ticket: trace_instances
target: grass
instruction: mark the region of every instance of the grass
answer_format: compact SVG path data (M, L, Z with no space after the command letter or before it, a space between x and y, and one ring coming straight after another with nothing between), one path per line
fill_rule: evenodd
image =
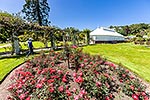
M14 68L18 65L24 62L24 60L25 62L24 57L12 57L8 58L0 59L0 82L7 74L8 73Z
M1 43L0 46L3 46L7 44L8 43Z
M29 59L34 58L32 57L37 56L42 52L44 52L42 51L38 51L40 52L37 52L33 55L31 55L27 58L26 59L26 54L19 55L15 56L12 56L0 57L0 81L2 81L5 76L13 69L17 66ZM49 53L49 49L48 51L44 51L45 52L45 54Z
M33 44L34 48L44 48L45 47L43 43L39 41L33 41ZM8 47L3 48L5 47L0 47L0 52L6 52L11 51L11 46L6 46ZM20 42L21 48L23 50L27 50L28 49L27 42ZM63 42L59 42L56 46L62 46L60 45L64 43ZM3 46L8 45L8 43L4 43L5 44L0 44L0 46ZM48 43L48 47L51 47L51 43L49 41ZM10 44L11 44L10 42L9 45Z
M33 44L34 48L43 48L44 46L44 44L42 42L38 41L34 41ZM21 49L25 50L28 49L27 42L20 42L21 48ZM0 52L2 52L11 51L11 47L5 47L7 48L2 47L4 48L0 48ZM8 44L0 44L0 46L3 46ZM48 46L50 47L50 43L48 43L49 45Z
M4 57L0 57L0 80L1 82L3 78L13 69L17 66L24 62L28 59L30 59L35 56L39 55L39 53L34 54L36 55L30 55L29 58L26 58L26 55L11 56L7 57L8 56Z
M44 44L42 42L38 41L34 41L33 43L33 47L36 48L43 48L44 46ZM26 49L28 49L27 42L20 42L21 46L23 50ZM48 44L48 46L49 46L49 45Z
M83 51L87 53L89 53L93 55L100 55L111 61L116 63L120 63L127 68L138 75L140 77L148 82L150 82L150 60L149 62L150 58L150 48L144 47L146 46L135 45L132 43L123 43L119 44L98 44L84 47Z

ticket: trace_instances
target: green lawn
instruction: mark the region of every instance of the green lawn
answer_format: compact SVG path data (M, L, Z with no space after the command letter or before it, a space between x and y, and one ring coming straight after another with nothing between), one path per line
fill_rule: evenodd
M92 45L84 47L83 51L94 55L98 55L97 54L102 56L109 60L111 60L111 61L116 63L120 63L122 64L130 70L135 73L140 77L149 82L150 82L150 48L148 48L145 46L135 45L132 43L122 43L120 44L100 44Z
M11 56L7 57L0 57L0 82L7 74L8 73L14 68L20 64L24 62L29 59L30 59L35 56L39 55L38 52L37 54L31 55L27 58L25 57L26 55Z
M24 57L15 57L11 58L12 57L8 58L0 59L0 81L4 78L6 74L10 72L13 68L20 64L24 62Z
M33 44L34 48L43 48L44 46L44 44L42 42L38 41L34 41ZM20 49L26 50L24 49L28 49L27 42L20 42L22 48ZM11 50L11 46L5 48L4 47L2 48L0 48L0 52L12 51ZM0 46L3 46L8 44L0 44ZM50 43L48 43L49 48L50 47Z

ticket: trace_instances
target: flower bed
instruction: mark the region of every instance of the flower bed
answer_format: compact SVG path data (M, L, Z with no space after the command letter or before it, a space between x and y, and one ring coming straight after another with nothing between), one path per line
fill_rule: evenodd
M128 98L132 98L135 100L148 100L149 95L145 92L145 88L146 88L140 81L127 70L104 59L99 56L91 56L88 54L81 53L83 51L75 46L72 46L72 48L66 47L66 49L62 52L57 53L53 51L52 51L47 55L43 54L27 62L26 66L17 70L15 76L11 78L14 82L7 88L11 93L12 95L8 97L8 99L13 100L19 99L20 100L92 100L112 100L117 98L118 97L121 99L125 97ZM124 97L119 96L124 94Z

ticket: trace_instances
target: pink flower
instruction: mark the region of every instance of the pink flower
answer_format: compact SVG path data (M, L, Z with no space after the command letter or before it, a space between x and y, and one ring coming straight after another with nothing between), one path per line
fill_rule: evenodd
M25 94L22 94L18 97L22 100L24 100L25 96Z
M79 96L77 94L75 97L74 95L74 100L79 100Z
M18 86L18 89L22 88L22 84L18 84L17 88Z
M125 73L124 75L123 73L122 77L126 77Z
M50 70L50 74L54 73L55 71L56 73L56 70L51 68L48 70Z
M43 84L41 83L40 83L36 85L36 88L42 88Z
M139 100L138 96L134 94L132 94L132 96L133 100Z
M94 64L92 63L94 62L90 62L90 65Z
M55 75L51 76L51 79L56 79L60 77L58 76Z
M108 96L104 99L106 100L110 100L110 98Z
M129 70L126 70L126 73L129 73Z
M79 65L82 67L84 67L84 64Z
M134 79L134 76L130 76L130 79Z
M12 90L13 88L13 86L11 84L8 88L7 86L7 90Z
M67 96L71 96L72 95L70 91L68 90L66 90L66 92Z
M57 71L59 75L63 73L63 71L59 70Z
M111 94L109 94L110 99L114 98L113 97L113 95Z
M146 96L146 93L144 92L140 93L143 95L141 96Z
M134 86L132 84L130 87L131 90L134 90Z
M46 78L44 78L43 77L42 82L45 82L46 80Z
M88 62L87 61L87 59L84 59L84 63Z
M105 84L107 88L110 88L110 85L106 82Z
M119 80L122 84L123 80L122 79Z
M52 79L50 79L46 81L49 83L49 84L54 82L56 80Z
M103 84L100 82L96 82L96 86L99 87Z
M74 80L78 83L82 83L84 81L82 77L80 76L76 79Z
M49 90L50 93L53 93L54 92L54 88L52 86Z
M26 97L26 100L30 100L31 99L30 95L27 99Z
M81 76L84 74L81 72L78 74Z
M71 47L75 49L78 47L74 45Z
M41 72L43 71L39 70L38 69L37 74L41 74Z
M76 77L77 75L77 73L73 73L73 77Z
M65 87L61 86L57 89L61 92L65 89L63 88Z
M109 75L106 73L104 73L104 76L108 78L109 78Z
M76 92L76 88L73 88L73 92Z
M63 76L62 80L65 84L67 81L66 76Z
M150 99L146 96L145 95L144 100L148 100Z
M81 89L80 94L85 95L88 93L84 90L82 90Z

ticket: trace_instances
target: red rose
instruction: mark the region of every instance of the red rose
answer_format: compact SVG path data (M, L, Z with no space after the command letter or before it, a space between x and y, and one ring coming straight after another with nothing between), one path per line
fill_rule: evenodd
M68 90L66 90L66 92L67 96L71 96L72 95L70 91Z
M110 98L108 96L104 99L106 100L110 100Z
M50 93L53 93L54 92L54 88L52 86L49 90Z
M36 88L42 88L43 84L42 86L42 83L40 83L36 85Z
M62 80L65 84L67 81L66 76L63 76Z
M76 79L74 80L78 83L82 83L83 82L83 78L80 76Z
M146 96L145 95L144 100L148 100L150 99Z
M146 93L144 92L140 93L143 95L141 96L146 96Z
M139 100L138 96L134 94L132 94L132 98L135 100Z
M26 97L26 100L30 100L31 99L30 95L27 99Z
M25 94L22 94L18 97L22 100L24 100L25 96Z
M54 82L56 80L52 79L50 79L46 81L49 83L49 84Z
M122 84L123 80L122 79L119 80Z

